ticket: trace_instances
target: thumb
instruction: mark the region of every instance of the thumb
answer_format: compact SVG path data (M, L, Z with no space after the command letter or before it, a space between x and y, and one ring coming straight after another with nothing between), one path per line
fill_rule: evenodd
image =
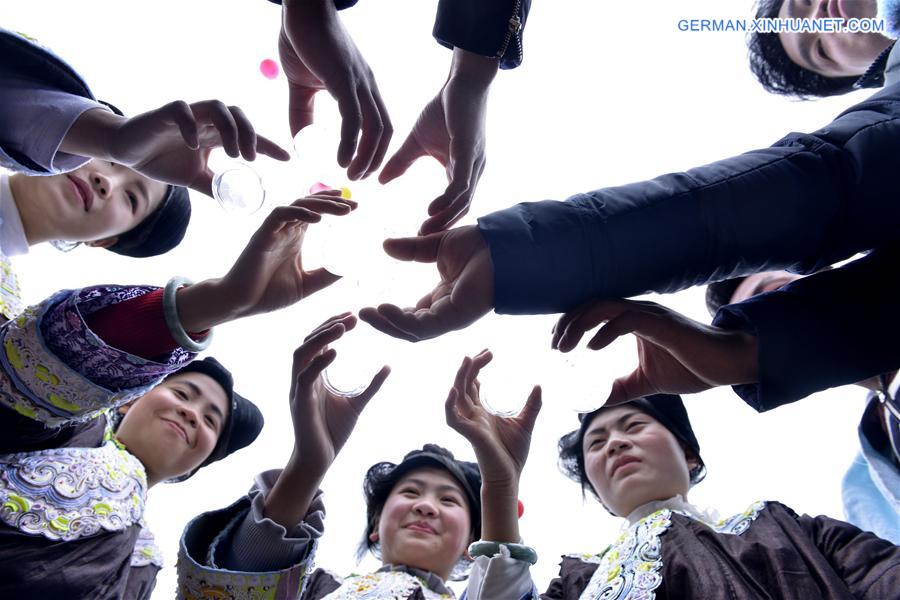
M422 236L403 238L394 238L385 240L383 246L386 253L390 256L399 260L429 263L436 262L440 245L447 231Z
M401 146L391 157L385 165L379 175L379 183L385 184L404 174L413 163L419 158L425 155L425 151L421 146L414 138L411 133Z
M639 369L637 369L626 376L618 378L613 382L612 388L604 406L608 407L620 405L645 396L654 394L658 392L654 387L643 375Z
M330 272L323 268L319 268L306 272L303 279L304 283L304 297L308 296L327 287L340 279L341 277Z
M213 179L214 175L207 165L202 170L191 182L189 186L192 189L200 192L208 196L213 197L212 191Z
M533 389L518 416L526 430L530 432L533 430L536 420L542 406L542 388L537 384Z

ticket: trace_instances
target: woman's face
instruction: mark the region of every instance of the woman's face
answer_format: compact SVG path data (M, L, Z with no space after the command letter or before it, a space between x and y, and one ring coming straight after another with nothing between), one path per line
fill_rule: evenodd
M650 416L634 407L624 405L601 411L595 416L584 437L582 447L585 469L589 481L605 506L618 516L626 516L636 508L650 501L667 499L679 494L686 497L690 484L690 469L698 464L695 459L688 459L679 441L667 428Z
M827 77L842 77L862 75L880 53L892 44L892 40L879 33L846 31L810 32L787 32L778 34L785 52L794 63L801 67ZM878 14L876 0L784 0L778 15L779 18L815 19L824 18L836 19L873 18Z
M378 520L377 534L381 549L382 559L385 564L401 564L429 571L447 579L455 564L466 552L471 539L471 520L469 503L458 481L446 471L439 468L424 467L411 471L398 481L389 494Z
M94 242L94 245L107 246L115 243L117 236L135 227L159 206L167 191L167 185L150 179L126 167L108 162L94 160L66 174L46 177L12 176L10 183L29 243L37 243L54 239L69 241Z
M225 391L214 379L202 373L190 372L170 377L130 405L119 409L126 412L116 433L117 438L145 465L150 485L188 473L200 466L213 451L226 422L229 406Z

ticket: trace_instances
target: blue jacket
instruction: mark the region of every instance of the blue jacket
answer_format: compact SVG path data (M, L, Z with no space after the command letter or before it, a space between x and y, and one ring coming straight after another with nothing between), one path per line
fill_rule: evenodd
M802 398L817 391L856 382L895 369L900 363L900 324L896 317L896 293L892 291L900 261L900 244L896 243L874 251L864 257L836 269L819 273L796 281L776 291L756 296L740 303L721 307L713 322L716 326L755 333L759 342L759 380L757 384L735 386L735 391L756 410L765 411Z
M460 48L480 55L499 59L500 69L511 69L520 65L523 58L522 32L531 6L531 0L439 0L433 35L438 42L448 48ZM358 0L335 0L334 4L338 10L354 6ZM282 0L268 0L280 5Z
M756 150L682 173L670 174L648 181L584 193L566 200L525 203L479 218L479 228L490 249L495 273L495 306L498 313L523 314L557 313L571 309L588 300L601 297L627 297L652 291L664 293L758 271L784 269L808 273L899 237L900 202L896 202L897 158L900 154L900 84L894 84L839 115L831 124L811 134L793 133L769 148Z

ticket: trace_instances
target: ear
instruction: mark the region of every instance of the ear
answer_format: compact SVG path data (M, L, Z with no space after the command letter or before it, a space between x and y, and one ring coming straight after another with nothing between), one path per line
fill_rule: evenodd
M127 413L133 405L136 400L133 400L129 402L118 407L117 412L122 415L128 414Z
M84 242L85 246L100 248L108 248L114 245L118 242L118 236L111 236L113 237L106 238L99 240Z
M377 531L373 531L368 537L369 541L373 543L377 543L379 539L379 535Z

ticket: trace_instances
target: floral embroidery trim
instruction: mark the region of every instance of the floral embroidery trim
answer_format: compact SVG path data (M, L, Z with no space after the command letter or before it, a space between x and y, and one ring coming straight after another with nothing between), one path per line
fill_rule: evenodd
M50 427L57 427L73 422L87 421L105 410L119 406L146 393L176 366L154 363L149 366L133 364L128 354L107 346L87 329L80 316L71 291L63 291L35 306L24 310L14 321L7 322L0 330L0 364L7 375L0 378L0 403L29 418L34 419ZM128 373L136 375L148 370L140 381L129 381L133 386L106 388L83 376L82 372L109 379L113 373L120 379ZM78 347L72 356L62 356L47 347L50 339L57 345ZM46 338L45 327L51 338Z
M27 534L41 536L54 541L74 541L107 532L118 532L142 521L147 487L145 468L139 460L110 439L98 448L60 448L0 456L0 521Z
M21 298L20 288L17 276L7 256L0 252L0 315L8 319L12 319L21 312L24 308Z
M142 527L140 531L133 550L130 563L131 567L137 568L146 566L153 565L160 569L164 566L162 553L155 541L155 537L149 529Z
M654 600L655 590L662 582L661 536L670 528L672 512L691 518L686 512L662 509L640 520L625 531L601 554L576 554L567 556L598 565L588 585L580 596L580 600ZM739 535L745 532L765 507L765 502L754 502L748 509L737 515L720 521L712 527L717 533Z
M407 600L417 589L421 589L425 600L452 600L454 596L435 592L429 588L423 580L409 573L402 571L380 571L363 575L356 575L345 578L338 589L325 596L322 600Z

